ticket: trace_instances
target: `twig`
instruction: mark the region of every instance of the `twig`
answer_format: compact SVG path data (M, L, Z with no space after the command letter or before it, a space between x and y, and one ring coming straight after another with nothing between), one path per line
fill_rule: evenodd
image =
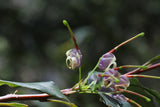
M129 72L123 75L127 75L134 74L136 73L136 74L150 70L155 68L160 67L160 63L156 63L158 64L151 65L146 69L139 69L139 68Z
M23 95L13 94L8 94L4 96L1 96L0 98L0 102L5 102L19 100L36 100L45 101L49 98L54 96L49 95L44 93L45 94L27 94ZM67 89L64 89L60 91L65 95L67 95L72 94L77 92L75 90L71 90L73 89L71 88Z
M11 94L7 94L9 95L1 96L0 98L0 102L14 101L17 100L42 100L40 101L45 100L47 99L52 96L49 95L47 94L31 94L23 95Z

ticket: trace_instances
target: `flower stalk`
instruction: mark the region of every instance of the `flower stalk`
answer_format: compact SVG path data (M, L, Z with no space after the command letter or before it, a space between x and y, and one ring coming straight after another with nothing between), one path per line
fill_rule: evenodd
M118 70L125 68L139 68L144 70L148 68L148 66L144 66L136 65L122 65L124 66L120 66L113 69Z
M126 99L127 101L133 104L138 107L142 107L142 106L138 104L138 103L131 99L127 98Z
M138 93L128 90L120 89L119 87L119 91L131 94L138 96L144 99L148 102L152 101L151 100L151 99Z
M125 75L136 74L140 73L151 70L152 69L156 69L154 68L160 67L160 63L158 63L148 66L148 68L146 69L141 69L139 68L131 71L127 73L125 73Z
M144 36L144 32L143 32L139 34L138 34L135 36L123 42L111 50L110 49L109 53L113 53L114 52L119 48L129 42L139 37L143 37Z
M139 77L143 78L147 78L160 79L160 77L156 76L146 75L124 75L127 76L129 78L135 78Z
M66 20L63 20L63 23L68 29L72 38L76 49L79 50L79 48L75 37L69 24Z

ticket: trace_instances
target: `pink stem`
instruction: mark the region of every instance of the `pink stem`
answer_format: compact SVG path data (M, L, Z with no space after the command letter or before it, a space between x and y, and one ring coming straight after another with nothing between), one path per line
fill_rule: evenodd
M160 67L160 63L155 64L150 66L146 69L136 69L125 74L124 75L136 74L150 70L155 68Z
M3 96L0 97L0 102L14 101L17 100L38 100L43 101L44 99L44 101L51 97L54 97L50 95L43 93L45 94L28 94L24 95L10 94ZM73 89L71 88L67 89L64 89L60 91L65 95L67 95L72 94L77 92L75 90L71 90Z

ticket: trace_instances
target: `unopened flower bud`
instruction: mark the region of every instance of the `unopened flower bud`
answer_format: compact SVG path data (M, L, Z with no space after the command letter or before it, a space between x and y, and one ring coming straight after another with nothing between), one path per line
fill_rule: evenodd
M70 69L74 69L81 66L81 63L82 55L80 51L80 50L75 49L71 49L67 51L66 54L67 57L66 62L68 68Z
M116 63L115 60L116 62L116 57L111 53L107 53L105 54L104 54L100 60L99 65L99 69L101 70L105 70L106 72L113 63L113 67L116 67Z

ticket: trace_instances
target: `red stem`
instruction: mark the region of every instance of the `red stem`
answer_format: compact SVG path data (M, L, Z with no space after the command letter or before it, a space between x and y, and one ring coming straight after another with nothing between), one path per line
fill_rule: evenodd
M144 35L143 31L142 33L138 34L135 36L123 42L117 46L113 48L113 49L108 52L108 53L112 53L122 46L131 41L138 37L140 37L144 36Z
M73 39L76 50L79 50L79 48L75 37L68 23L67 27L69 31L72 38Z
M150 66L146 69L139 69L139 68L129 72L123 75L125 75L136 74L150 70L155 68L160 67L160 63L158 63Z
M142 106L140 105L136 102L131 99L127 98L126 99L127 101L134 104L135 106L140 107Z
M43 93L45 94L28 94L24 95L10 94L3 96L0 97L0 102L14 101L17 100L37 100L44 101L51 97L54 97L47 94ZM72 94L77 92L71 89L73 88L68 88L70 89L65 89L60 91L65 95L67 95Z
M50 95L46 94L34 94L20 95L13 94L10 94L0 97L0 102L4 102L18 100L45 100L50 97L52 97Z

